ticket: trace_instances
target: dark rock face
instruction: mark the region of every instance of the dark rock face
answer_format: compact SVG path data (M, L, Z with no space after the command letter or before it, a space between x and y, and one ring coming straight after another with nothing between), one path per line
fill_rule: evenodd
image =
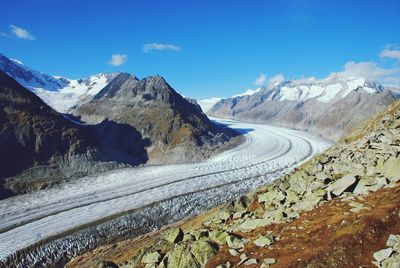
M148 149L149 157L151 162L176 162L201 159L212 153L215 147L228 141L228 135L211 122L196 104L187 100L180 95L160 76L153 76L140 80L129 74L121 73L103 89L89 102L81 106L73 114L80 117L87 122L98 122L107 118L111 121L122 124L127 124L139 130L144 137L149 139L150 145Z
M94 172L106 170L127 164L132 165L147 162L147 156L144 148L145 144L139 132L131 126L118 124L106 121L94 126L80 126L66 119L44 103L35 95L21 86L14 80L4 73L0 71L0 149L1 153L0 158L0 199L14 194L18 194L47 187L64 180L76 178Z

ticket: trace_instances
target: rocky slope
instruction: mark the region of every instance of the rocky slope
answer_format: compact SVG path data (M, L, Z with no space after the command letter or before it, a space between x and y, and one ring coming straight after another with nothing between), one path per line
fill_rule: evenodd
M103 247L72 260L67 267L115 267L235 267L239 266L250 267L370 267L374 264L385 267L397 259L398 239L389 235L400 233L400 186L398 182L400 178L400 102L395 102L384 112L379 114L362 127L354 130L352 135L342 139L334 146L301 166L295 171L258 190L204 214L171 227L133 240L129 240ZM378 251L385 247L384 252Z
M104 121L97 125L89 126L83 126L77 125L68 120L48 106L39 98L19 84L6 74L0 71L0 184L0 198L33 190L44 188L63 180L79 177L93 172L106 170L120 166L142 163L148 159L144 148L145 144L139 132L130 126L108 121Z
M122 73L113 80L90 101L84 104L74 111L74 116L80 116L83 121L90 122L98 122L106 118L115 122L131 125L140 131L144 137L150 140L148 151L150 162L154 163L177 162L202 159L214 152L215 147L221 146L228 142L229 134L213 124L201 110L198 105L182 97L160 76L153 76L140 80L130 74Z
M105 73L96 74L82 79L71 79L58 76L53 76L34 70L17 60L10 59L0 53L0 71L4 72L14 79L20 84L33 92L52 108L61 113L67 113L78 106L88 101L118 75L118 73L113 73L109 74Z
M363 122L375 114L384 110L395 100L395 96L388 90L378 83L361 78L351 77L339 73L335 73L322 80L317 80L313 78L305 79L273 82L252 95L247 95L221 100L212 107L208 112L212 116L237 119L255 122L266 122L278 125L303 129L312 131L332 140L336 140L349 131L354 125Z

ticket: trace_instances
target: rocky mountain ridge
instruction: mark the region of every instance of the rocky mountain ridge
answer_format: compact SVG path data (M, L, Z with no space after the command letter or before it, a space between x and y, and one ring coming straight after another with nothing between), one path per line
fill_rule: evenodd
M375 265L379 267L387 267L398 258L398 238L390 235L400 233L399 207L400 153L400 102L395 102L363 126L354 130L352 134L340 140L336 145L302 165L292 173L284 176L256 191L199 216L162 231L139 238L107 246L73 259L66 267L88 267L99 264L108 267L234 267L241 266L247 267L354 267ZM390 247L379 251L386 245Z
M387 90L380 83L357 77L349 77L340 73L334 73L324 79L320 80L313 78L286 81L282 80L275 81L264 87L260 91L248 96L241 96L220 100L207 113L212 116L259 122L265 122L282 126L298 128L311 131L330 139L336 140L349 131L351 127L366 120L375 114L383 110L397 98L391 90Z
M96 125L88 126L83 126L72 123L47 105L38 97L23 87L6 74L0 71L0 149L2 153L0 161L0 177L1 185L0 198L48 187L63 180L77 178L95 172L103 171L118 167L136 165L147 161L147 156L144 148L145 144L140 133L132 127L108 121L104 121Z
M184 98L179 94L160 76L151 76L140 80L134 76L126 73L121 73L88 102L84 104L74 111L74 115L81 117L82 121L94 123L101 121L105 118L120 123L128 124L139 130L145 138L149 139L152 144L148 148L150 162L178 162L190 160L198 160L210 155L216 146L222 146L228 142L231 133L213 124L201 110L198 104Z

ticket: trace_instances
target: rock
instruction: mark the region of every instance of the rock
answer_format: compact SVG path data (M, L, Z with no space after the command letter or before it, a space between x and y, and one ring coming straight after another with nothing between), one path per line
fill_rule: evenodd
M255 245L259 247L263 247L272 245L274 241L274 240L273 236L259 236L254 242Z
M273 210L267 211L264 215L265 220L269 220L272 223L279 223L283 221L284 221L284 209L283 207L279 207L279 208Z
M304 197L293 206L292 205L292 209L299 211L297 212L304 211L309 211L315 208L323 198L323 196L317 196L316 194L312 193L308 193L304 195Z
M346 175L341 178L333 183L329 188L329 189L334 195L339 196L347 189L352 186L356 182L356 178L352 175Z
M231 215L227 212L222 210L222 211L219 212L218 217L223 221L227 221L230 217Z
M209 242L209 241L203 239L192 243L191 248L190 250L193 255L201 266L204 267L208 260L212 258L212 257L217 251L217 250L214 245Z
M171 243L176 243L182 241L184 234L181 228L175 227L177 228L172 228L166 231L163 236L163 239Z
M373 256L374 257L376 261L380 262L387 258L392 254L393 250L392 248L387 248L385 249L384 249L374 253Z
M258 201L259 203L264 202L270 202L278 205L280 202L281 201L285 199L285 195L280 191L276 189L273 189L261 195L258 195Z
M396 178L400 177L400 156L396 157L398 158L392 157L390 157L384 164L381 168L381 174L387 178Z
M399 251L400 251L400 235L393 235L391 234L388 239L386 244L388 247L392 247L394 250Z
M248 211L237 211L239 212L235 212L233 215L233 219L238 219L243 217L247 212Z
M192 254L191 252L186 249L186 245L176 245L173 251L168 254L168 263L167 267L191 267L195 268L199 266L196 260Z
M276 263L276 259L272 258L268 258L264 259L263 263L268 265L275 264Z
M362 210L370 210L370 208L364 206L363 204L355 202L354 203L353 201L348 204L353 207L351 208L353 209L350 209L351 212L356 213L360 212Z
M202 230L197 230L192 232L191 234L195 237L195 240L199 240L201 238L210 236L209 235L209 231L206 229L200 229Z
M235 256L239 256L239 254L240 254L238 250L234 249L230 249L228 250L230 254L230 255Z
M299 199L300 198L298 194L296 192L292 191L287 191L286 199L286 203L292 204L290 203L296 203Z
M238 249L244 248L244 244L241 238L238 237L233 235L230 235L226 237L226 241L229 248Z
M227 243L226 242L226 238L230 235L226 232L222 231L211 231L209 234L209 238L213 241L220 245Z
M353 193L359 195L365 195L369 193L369 187L366 186L366 184L365 180L361 179L357 184L356 188L354 189Z
M247 259L243 264L247 266L250 265L257 264L257 260L253 258L249 258L251 259Z
M245 255L244 253L240 255L240 260L242 260L238 263L238 267L239 266L249 259L246 254Z
M141 262L145 264L150 264L159 263L162 257L159 252L155 251L155 252L148 253L143 256Z
M185 234L182 241L195 241L196 240L194 236L191 234Z
M98 266L98 268L118 268L118 265L113 262L109 261L102 261Z
M264 260L261 266L259 267L264 268L268 268L272 265L276 263L276 260L273 258L268 258L264 259Z
M272 223L273 222L272 219L248 219L238 226L239 230L245 232L249 232L258 228L266 226Z

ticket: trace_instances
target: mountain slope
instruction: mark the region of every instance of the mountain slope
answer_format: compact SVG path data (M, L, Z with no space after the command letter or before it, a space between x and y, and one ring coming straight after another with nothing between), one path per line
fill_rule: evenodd
M229 140L228 135L217 126L213 124L201 110L198 105L187 100L180 95L160 76L153 76L140 80L130 74L122 73L113 80L90 101L82 105L73 113L77 116L81 116L82 120L88 122L99 122L105 118L120 123L128 124L139 130L145 138L149 138L151 145L148 150L151 162L179 162L189 160L201 159L211 154L217 146L221 146Z
M367 124L355 129L351 135L344 138L331 148L302 165L292 173L284 176L256 191L196 217L177 224L169 228L146 235L142 237L105 246L73 259L66 267L92 267L107 259L115 267L145 267L149 265L164 267L254 267L372 267L373 262L380 267L388 267L389 255L381 256L374 253L386 246L386 241L395 239L392 235L400 233L400 141L400 102L394 102L388 109L372 118ZM393 248L399 251L397 243Z
M0 70L4 72L13 78L24 87L29 89L37 95L47 104L54 109L61 113L66 113L72 111L70 110L89 100L108 84L112 79L116 77L118 73L112 73L110 74L102 73L90 76L86 78L75 80L62 77L52 76L39 72L30 68L19 61L10 59L0 53Z
M147 160L141 135L132 127L125 125L120 125L107 121L95 126L79 126L66 119L48 106L39 98L19 84L0 70L0 198L12 195L46 187L65 179L76 178L93 172L105 170L126 164L133 165Z
M313 131L331 139L337 139L349 130L354 124L358 124L384 109L396 99L391 92L379 84L362 78L349 77L336 73L322 80L317 80L313 78L307 79L278 82L268 85L258 92L250 96L242 96L222 100L215 104L208 113L213 116L239 119L248 121L265 122L289 127L293 127Z

